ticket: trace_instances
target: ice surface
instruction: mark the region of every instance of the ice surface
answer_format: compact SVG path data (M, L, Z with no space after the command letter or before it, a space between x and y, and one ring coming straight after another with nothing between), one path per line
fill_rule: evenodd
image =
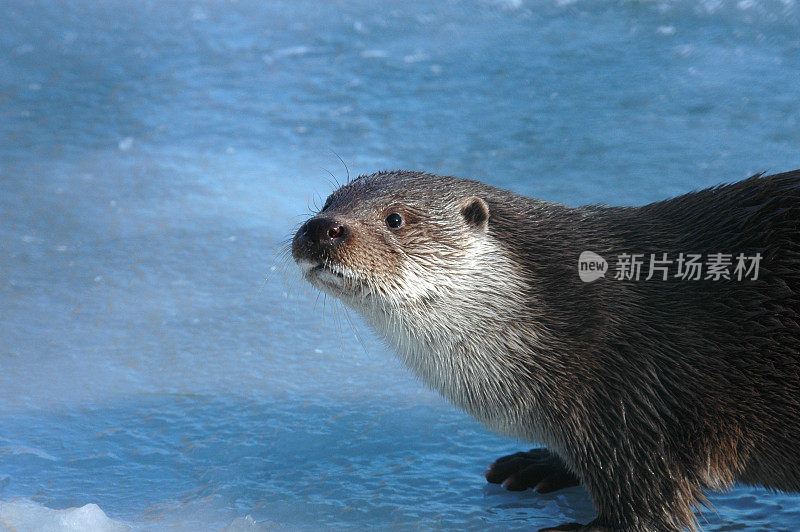
M346 161L352 174L388 168L413 168L476 178L528 194L566 203L639 204L761 171L794 169L800 144L798 7L795 2L586 1L320 2L302 1L172 2L4 1L0 21L0 497L4 527L47 527L68 515L102 526L130 525L134 530L313 529L525 529L592 517L591 504L581 488L544 496L487 486L480 474L495 457L529 446L493 435L425 389L399 365L362 322L302 283L285 253L287 238L346 173L336 154ZM799 497L739 487L711 498L716 510L706 512L708 530L793 528L800 519Z
M90 504L77 508L70 508L62 510L55 510L47 508L29 501L17 502L0 502L0 526L10 530L21 532L82 532L86 531L101 532L124 532L130 530L129 526L111 519L95 504Z

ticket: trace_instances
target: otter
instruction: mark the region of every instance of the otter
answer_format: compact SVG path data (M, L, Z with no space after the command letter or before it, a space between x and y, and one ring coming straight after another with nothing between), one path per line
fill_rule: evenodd
M725 184L638 207L588 206L574 208L523 196L471 180L407 171L382 172L358 177L332 193L319 213L300 226L292 242L292 255L309 282L359 312L421 380L494 431L547 447L498 459L486 474L490 482L504 482L509 489L537 488L545 492L581 483L591 495L598 517L587 525L566 524L552 530L676 530L698 528L694 510L705 504L707 491L728 489L736 482L787 491L800 489L800 170ZM590 252L600 275L590 282L581 275L583 252ZM686 275L690 263L706 265L699 275ZM641 272L625 268L639 258ZM660 268L645 274L653 262Z

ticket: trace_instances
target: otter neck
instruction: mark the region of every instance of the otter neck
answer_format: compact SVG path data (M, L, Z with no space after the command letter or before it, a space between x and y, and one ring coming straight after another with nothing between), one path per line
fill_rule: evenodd
M400 286L413 286L413 296L391 304L377 304L364 314L373 327L387 339L403 362L429 386L497 432L526 440L545 442L551 439L543 431L547 424L536 422L541 412L536 395L540 380L535 377L545 370L537 366L537 338L530 330L528 291L516 265L487 238L466 249L462 257L448 257L446 269L439 270L427 264L423 271L406 270Z

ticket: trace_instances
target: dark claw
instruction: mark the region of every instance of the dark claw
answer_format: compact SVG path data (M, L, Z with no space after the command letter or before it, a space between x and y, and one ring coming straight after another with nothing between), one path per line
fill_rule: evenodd
M574 531L580 531L584 529L584 525L577 523L567 523L554 527L541 529L537 532L551 532Z
M547 493L580 484L576 476L569 471L563 461L558 457L545 449L534 449L528 452L520 452L500 458L491 465L485 475L489 483L503 484L506 489L513 491L520 491L530 488L537 488L538 493Z
M579 523L568 523L553 527L541 529L537 532L561 532L565 531L578 532L612 532L612 529L604 526L596 520L587 525L583 525Z

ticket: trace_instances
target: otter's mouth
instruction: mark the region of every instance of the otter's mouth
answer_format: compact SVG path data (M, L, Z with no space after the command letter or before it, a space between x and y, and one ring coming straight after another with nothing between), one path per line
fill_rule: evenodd
M305 260L299 260L297 262L302 271L304 276L314 285L323 285L319 288L332 287L340 289L344 288L346 275L345 270L336 265L329 263L317 263Z
M338 279L344 280L345 276L338 268L328 265L320 264L311 269L311 273L318 275L327 276L332 276Z

